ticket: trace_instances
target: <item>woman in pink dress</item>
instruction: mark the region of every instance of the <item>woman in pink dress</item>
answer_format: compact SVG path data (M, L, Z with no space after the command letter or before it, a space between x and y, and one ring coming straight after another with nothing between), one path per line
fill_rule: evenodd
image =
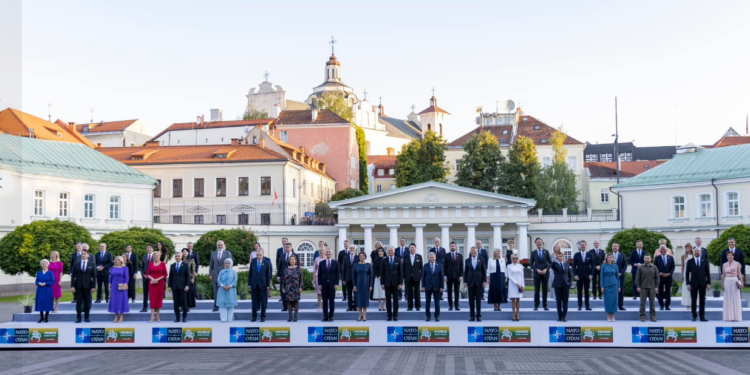
M54 305L54 312L56 313L58 310L59 299L61 298L62 294L61 281L64 270L64 264L60 260L58 251L52 251L50 255L50 259L49 270L54 274L55 282L52 286L52 290Z
M724 291L723 310L723 320L728 321L737 322L742 321L741 292L741 286L745 284L740 269L740 264L734 261L734 253L727 251L727 262L723 264L722 275L722 283Z
M326 260L325 253L326 249L324 250L319 250L320 257L315 258L314 270L314 278L313 285L318 286L318 277L319 265L322 261ZM318 301L319 308L318 306L318 311L322 311L322 289L315 287Z
M149 297L151 308L151 317L150 322L153 323L154 319L154 313L156 313L156 321L160 323L160 311L163 305L164 296L163 292L166 282L167 272L166 263L161 261L161 254L158 252L153 252L153 262L148 267L147 276L150 281L149 288Z

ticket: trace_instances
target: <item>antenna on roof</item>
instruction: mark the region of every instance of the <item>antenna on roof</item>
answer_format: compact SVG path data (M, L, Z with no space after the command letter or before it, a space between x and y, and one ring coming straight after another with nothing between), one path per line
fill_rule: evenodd
M94 109L92 107L90 110L91 116L90 121L91 123L95 122L93 120Z
M366 101L367 99L367 92L366 87L363 92L364 96L364 99L362 100Z
M48 103L48 121L51 122L51 113L52 103L50 103L52 102Z

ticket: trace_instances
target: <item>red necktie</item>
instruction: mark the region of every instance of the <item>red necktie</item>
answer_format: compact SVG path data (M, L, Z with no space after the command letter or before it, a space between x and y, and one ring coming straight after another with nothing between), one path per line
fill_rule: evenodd
M330 271L330 261L327 261L327 271Z
M452 253L453 261L454 263L455 261L455 252Z

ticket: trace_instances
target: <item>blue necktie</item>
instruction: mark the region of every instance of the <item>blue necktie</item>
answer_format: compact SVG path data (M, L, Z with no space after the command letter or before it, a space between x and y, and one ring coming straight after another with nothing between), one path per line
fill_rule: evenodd
M261 264L262 264L261 262L257 262L258 264L258 273L260 273L261 269Z
M393 266L393 259L391 256L390 260L390 264L392 268Z
M179 263L177 263L176 268L176 272L180 273L179 272L179 270L180 266Z

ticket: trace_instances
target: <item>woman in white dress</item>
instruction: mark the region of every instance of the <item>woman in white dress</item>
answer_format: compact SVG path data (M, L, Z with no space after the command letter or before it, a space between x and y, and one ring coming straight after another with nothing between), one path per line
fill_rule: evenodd
M682 271L683 281L681 289L681 302L689 311L691 308L691 298L690 293L687 289L687 286L685 282L686 278L687 264L689 260L693 258L693 249L692 244L688 243L684 246L685 250L685 254L683 254L681 258L682 262Z
M382 260L385 259L385 251L382 246L377 249L377 258L372 260L374 272L373 299L378 301L379 307L378 311L385 311L384 299L385 297L385 291L381 289L381 274Z
M524 281L523 266L518 263L518 254L511 254L511 264L507 266L507 276L506 283L508 283L508 298L510 299L513 313L513 321L520 321L520 302L523 295L524 287L525 286Z

